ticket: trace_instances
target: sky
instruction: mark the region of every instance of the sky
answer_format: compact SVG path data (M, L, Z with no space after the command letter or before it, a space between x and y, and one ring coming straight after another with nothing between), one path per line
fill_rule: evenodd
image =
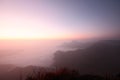
M81 39L88 38L107 37L111 37L115 36L118 37L120 33L119 31L120 29L120 0L0 0L0 39Z

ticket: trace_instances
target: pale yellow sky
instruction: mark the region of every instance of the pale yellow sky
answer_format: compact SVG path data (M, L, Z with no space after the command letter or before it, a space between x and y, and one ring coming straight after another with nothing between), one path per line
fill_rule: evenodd
M0 16L0 38L3 39L57 39L66 38L70 38L74 37L74 35L68 31L66 30L64 29L66 28L61 29L62 27L62 25L57 25L57 22L53 19L49 17L52 17L48 14L47 13L46 9L44 10L46 11L42 10L41 10L43 13L39 14L36 14L36 12L29 11L31 12L25 10L24 8L20 8L20 5L16 6L18 5L14 4L16 2L6 2L0 6L1 9L0 10L1 11ZM45 12L46 12L45 14L42 14ZM24 4L23 6L25 6Z
M86 38L93 38L102 36L107 37L104 35L108 35L109 36L114 33L119 32L119 23L118 21L119 17L115 15L116 13L113 14L113 10L111 8L111 4L106 3L107 5L104 4L103 6L99 5L95 5L98 3L92 2L93 4L91 7L91 2L87 3L81 0L77 2L68 1L70 2L68 2L59 0L54 2L53 1L41 0L1 0L0 5L0 39L46 39L61 39L74 38L72 39L79 38L81 39ZM117 10L118 10L116 6L113 4L112 6Z

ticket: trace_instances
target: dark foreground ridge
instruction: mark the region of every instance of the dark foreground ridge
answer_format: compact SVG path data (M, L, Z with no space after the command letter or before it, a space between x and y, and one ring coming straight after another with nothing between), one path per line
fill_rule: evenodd
M88 47L84 49L80 49L69 51L57 51L55 54L54 61L53 65L60 68L63 67L67 67L67 68L79 70L82 75L82 73L85 74L92 74L105 75L109 73L110 74L115 75L120 72L120 40L103 40L98 42L97 42Z
M6 73L3 74L5 75L0 76L0 80L120 80L120 74L114 75L115 76L107 74L104 76L89 74L84 74L84 75L79 72L79 71L66 68L57 69L40 67L33 66L29 66L27 67L22 68L18 67L20 68L17 67L10 71ZM5 68L5 65L4 66Z
M39 71L36 73L34 73L30 75L29 74L25 80L105 80L105 78L100 76L94 75L80 75L79 72L74 70L70 70L66 68L61 68L63 69L57 69L52 71L48 71L44 70L43 69ZM107 77L106 78L107 80Z

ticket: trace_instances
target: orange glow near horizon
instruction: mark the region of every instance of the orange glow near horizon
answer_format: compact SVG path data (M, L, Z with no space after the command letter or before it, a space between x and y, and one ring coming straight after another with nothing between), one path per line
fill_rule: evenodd
M47 21L45 26L45 24L38 25L40 24L36 23L33 21L33 24L32 22L30 23L25 23L27 24L23 23L28 21L30 20L24 20L26 21L21 22L23 21L17 21L15 26L14 23L13 25L14 21L13 22L5 21L4 24L0 24L0 26L4 27L2 29L1 27L0 34L0 40L11 40L20 39L18 40L23 39L27 39L31 40L36 39L61 39L59 40L63 39L61 40L68 39L85 39L90 37L90 35L82 35L70 32L67 31L63 29L63 30L53 28L49 26L47 26ZM43 26L45 27L42 27Z
M9 30L5 30L1 32L0 37L0 39L70 39L79 38L74 35L72 34L66 34L56 33L52 32L54 33L45 31L36 32L31 30L23 29L13 29L12 27L11 31L9 28Z
M60 29L55 27L58 26L53 24L56 22L52 21L50 22L43 19L41 20L42 19L33 18L32 16L32 20L27 18L25 17L27 16L19 16L15 15L9 16L8 14L8 17L5 17L5 14L3 19L1 18L2 23L0 23L0 40L4 40L19 39L74 39L79 37L77 36L72 33L60 28ZM41 22L43 23L40 23Z
M74 35L70 34L66 35L68 34L64 35L66 34L62 35L50 35L49 33L43 34L37 34L30 32L26 32L20 31L22 32L18 31L14 31L16 32L8 32L4 34L0 35L0 40L37 40L41 39L45 40L43 39L47 40L51 40L51 39L55 40L59 40L72 39L72 40L77 39L86 39L90 37L86 35Z
M23 19L23 22L21 19L20 21L18 17L17 19L19 21L13 21L15 20L11 21L10 20L8 21L3 21L3 23L0 23L0 26L2 26L0 32L0 40L15 40L17 39L22 40L20 39L24 40L29 39L29 40L44 39L57 39L61 40L62 38L62 40L67 39L83 39L89 37L86 35L81 35L70 32L67 31L63 29L64 30L57 29L53 27L51 27L47 25L48 23L47 21L45 25L45 23L43 24L38 24L37 20L36 23L34 19L34 21L29 21L28 19L26 20ZM16 22L15 24L13 23ZM15 16L14 18L16 18Z
M16 33L14 32L9 33L9 32L5 34L2 34L0 37L0 39L8 39L6 40L13 39L74 39L79 38L72 35L49 35L49 33L43 34L37 34L29 32L21 32L21 33L17 31Z
M1 12L3 13L0 13L0 40L7 40L24 39L30 39L28 40L35 39L63 39L61 40L66 39L83 39L88 38L92 35L86 35L83 33L85 35L82 35L77 32L73 30L72 32L71 29L66 27L66 25L63 25L56 21L56 18L55 20L50 18L51 16L50 14L44 15L46 14L42 14L38 16L31 14L30 13L25 11L24 9L20 10L19 11L15 9L12 6L11 10L10 10L6 8ZM17 11L17 14L16 12ZM45 17L46 16L48 17Z

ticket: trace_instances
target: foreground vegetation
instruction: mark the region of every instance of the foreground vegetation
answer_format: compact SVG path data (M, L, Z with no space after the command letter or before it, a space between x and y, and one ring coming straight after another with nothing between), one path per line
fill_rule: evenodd
M31 74L27 76L25 80L120 80L120 79L119 75L114 77L113 76L109 76L103 77L96 75L80 75L78 71L66 69L67 68L61 68L63 69L50 70L42 69L36 72L35 71Z

